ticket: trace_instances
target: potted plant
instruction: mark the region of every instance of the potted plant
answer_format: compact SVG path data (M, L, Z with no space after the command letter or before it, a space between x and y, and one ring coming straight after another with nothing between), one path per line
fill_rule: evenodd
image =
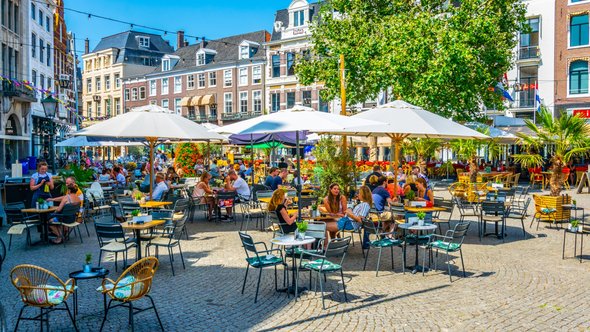
M316 217L318 214L318 203L319 202L315 201L311 204L311 215L312 217Z
M46 209L48 208L47 203L43 198L39 198L38 200L37 198L38 209Z
M577 220L572 220L570 223L569 228L571 232L576 232L578 231L579 221Z
M574 200L573 198L572 203L574 207L574 209L577 205L577 203L575 199Z
M423 226L424 224L424 218L425 220L426 213L422 211L421 211L416 214L416 215L418 219L418 224L419 226Z
M308 222L306 221L302 221L297 223L296 222L297 228L296 233L295 235L296 239L301 239L301 240L305 239L305 233L308 227Z
M134 195L134 197L136 201L140 201L143 197L142 193L140 192L136 192Z
M90 253L87 253L85 257L85 263L83 267L83 271L84 273L88 273L92 272L92 268L91 264L92 256Z
M416 194L413 190L409 190L407 194L406 192L405 199L408 201L413 201L415 198Z
M135 217L136 217L140 215L140 210L133 210L131 213L132 216Z

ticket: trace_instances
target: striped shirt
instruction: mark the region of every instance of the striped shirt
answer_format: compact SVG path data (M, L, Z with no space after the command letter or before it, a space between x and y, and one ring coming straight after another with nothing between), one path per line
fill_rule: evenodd
M365 218L368 214L370 209L370 205L369 204L365 202L361 202L354 207L352 213L356 216L361 218Z

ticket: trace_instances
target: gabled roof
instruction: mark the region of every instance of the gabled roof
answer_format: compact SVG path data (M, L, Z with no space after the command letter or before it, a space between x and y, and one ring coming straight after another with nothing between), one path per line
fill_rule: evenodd
M280 30L278 31L274 28L277 26L277 22L281 22L283 28L289 27L291 18L289 14L289 8L283 9L277 11L275 17L275 23L273 24L273 28L271 40L272 41L280 40L282 37L282 33ZM319 13L321 2L319 3L309 3L310 17L310 21L313 21Z
M103 37L96 47L92 50L92 53L112 48L131 50L137 50L160 53L169 53L175 50L159 35L148 33L133 31L127 31L105 37ZM140 48L138 38L140 36L150 37L150 43L149 48L141 47Z

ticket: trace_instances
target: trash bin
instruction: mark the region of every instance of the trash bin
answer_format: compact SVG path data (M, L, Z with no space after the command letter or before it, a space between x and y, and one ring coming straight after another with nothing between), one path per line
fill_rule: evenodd
M37 167L37 157L35 156L30 156L26 159L28 159L28 164L29 170L33 170L36 171Z
M27 162L26 160L22 162L22 174L24 175L28 174L29 169L28 166L29 168L28 160Z

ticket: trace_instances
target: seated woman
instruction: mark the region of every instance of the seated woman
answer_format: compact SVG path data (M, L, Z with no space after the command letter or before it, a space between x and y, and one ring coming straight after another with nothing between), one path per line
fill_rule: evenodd
M427 187L426 179L422 178L417 178L416 181L416 186L418 190L416 193L416 200L427 201L433 202L434 204L434 196L432 190Z
M180 177L179 176L176 171L173 167L168 167L166 175L166 180L169 184L173 184L178 182Z
M67 187L67 194L63 198L55 213L58 214L61 212L66 204L79 205L81 204L81 200L77 193L78 193L78 188L76 184L72 184ZM55 244L60 244L63 240L63 226L59 225L50 225L49 228L52 233L58 237L52 242ZM54 217L49 220L49 223L57 223L61 221L56 217Z
M359 193L358 197L360 201L352 210L346 209L345 216L338 220L338 230L358 230L362 225L363 219L367 217L370 209L373 204L372 195L370 189L366 186L360 186Z
M326 225L326 230L330 238L335 238L338 230L337 220L344 216L347 209L347 201L346 197L340 193L340 186L336 183L332 183L329 187L327 195L323 200L323 210L322 212L329 216L335 219L332 221L325 221Z
M212 220L212 214L215 203L215 198L213 197L214 191L210 188L209 183L211 179L211 175L204 170L200 177L200 181L195 187L192 194L193 198L200 200L200 204L207 204L208 210L208 220Z
M402 195L406 196L409 191L411 190L415 192L417 195L418 189L416 185L416 178L418 178L414 175L410 175L406 177L406 182L403 188L404 194Z
M287 211L286 206L292 203L287 199L286 195L286 191L282 189L277 189L274 191L268 206L268 211L272 212L274 211L279 221L279 226L284 234L293 233L297 228L296 221L297 215L289 215Z
M105 168L103 168L102 172L98 179L98 181L102 182L106 182L111 180L111 175L108 168L107 170L106 166Z

